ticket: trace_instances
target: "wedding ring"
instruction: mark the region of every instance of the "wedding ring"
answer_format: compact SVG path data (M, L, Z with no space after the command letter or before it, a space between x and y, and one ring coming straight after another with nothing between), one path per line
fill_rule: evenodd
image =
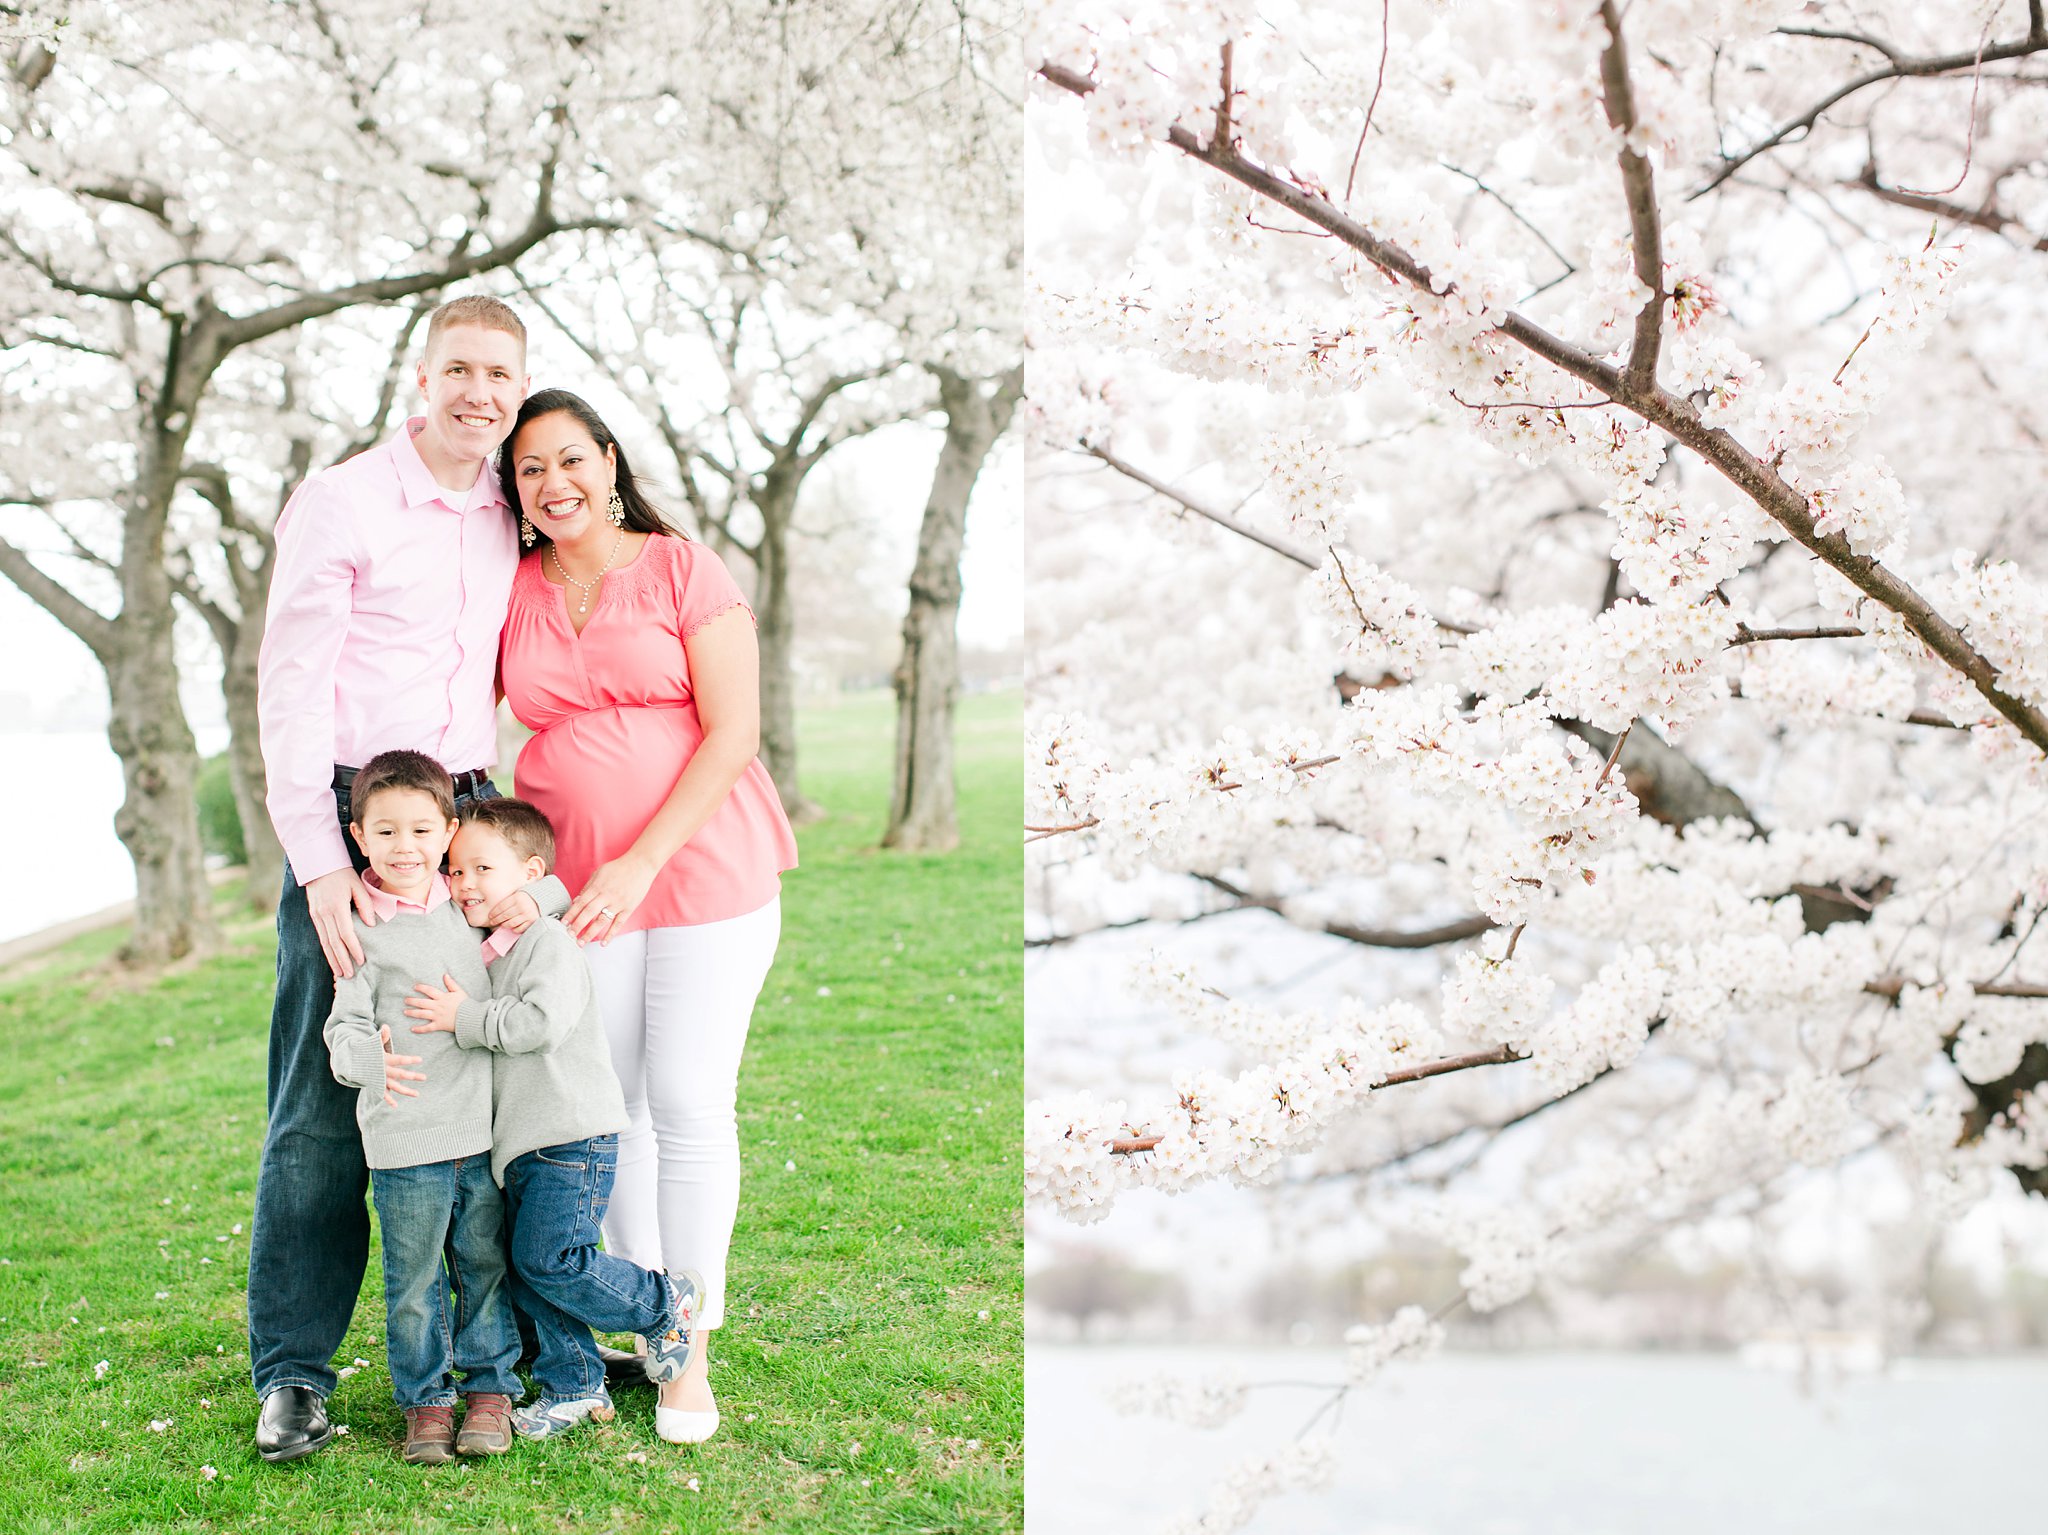
M612 917L616 915L613 909L608 907L600 907L598 914L604 917Z

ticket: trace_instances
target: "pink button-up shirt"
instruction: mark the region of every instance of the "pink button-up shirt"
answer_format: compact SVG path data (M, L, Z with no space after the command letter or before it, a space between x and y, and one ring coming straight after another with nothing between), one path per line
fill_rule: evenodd
M380 921L387 921L401 914L428 912L451 899L451 889L446 876L436 872L423 903L396 895L384 888L373 870L363 874L364 884L370 895L370 905Z
M438 486L411 439L423 422L417 417L389 441L304 480L280 518L266 629L259 657L259 711L270 815L299 884L350 864L331 783L335 765L360 766L379 751L406 748L425 752L453 772L496 765L494 681L497 648L519 552L514 521L488 462L467 495Z
M508 926L494 929L482 943L482 955L486 968L509 952L523 934Z

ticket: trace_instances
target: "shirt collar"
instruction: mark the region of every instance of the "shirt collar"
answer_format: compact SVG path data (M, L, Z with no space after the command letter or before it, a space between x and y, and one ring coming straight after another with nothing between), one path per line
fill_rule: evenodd
M431 911L450 899L450 887L445 876L436 872L424 903L415 903L392 894L384 889L373 871L365 871L361 879L370 893L372 907L380 920L388 920L401 914Z
M506 925L493 930L482 944L483 961L487 966L510 951L522 934Z
M390 449L402 492L409 508L435 502L457 512L495 507L505 509L509 507L500 488L494 463L487 458L480 467L477 482L465 498L466 505L453 505L450 498L458 494L439 485L419 454L414 439L425 424L425 417L410 417L391 441Z

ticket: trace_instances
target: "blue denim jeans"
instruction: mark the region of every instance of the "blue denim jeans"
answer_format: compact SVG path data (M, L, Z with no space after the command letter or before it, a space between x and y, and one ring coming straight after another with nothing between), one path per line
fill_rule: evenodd
M515 1304L532 1322L537 1342L532 1374L542 1396L559 1400L595 1394L603 1389L604 1371L591 1331L658 1333L668 1328L677 1297L668 1277L598 1249L600 1230L616 1170L617 1135L609 1134L521 1154L505 1167L504 1193L511 1226L512 1292Z
M335 1082L322 1035L333 1001L333 979L311 921L305 893L287 864L277 915L277 965L268 1059L268 1122L257 1179L248 1275L249 1342L253 1385L259 1398L285 1386L305 1386L325 1398L337 1384L331 1361L342 1345L364 1277L368 1254L367 1171L355 1117L357 1090ZM349 838L349 851L358 873L368 866ZM478 798L498 797L488 784Z
M370 1175L381 1239L386 1305L387 1361L399 1406L453 1405L456 1395L451 1371L462 1371L464 1392L499 1392L517 1399L523 1392L514 1370L520 1346L506 1285L506 1203L491 1176L489 1151L452 1160L398 1169L376 1169Z

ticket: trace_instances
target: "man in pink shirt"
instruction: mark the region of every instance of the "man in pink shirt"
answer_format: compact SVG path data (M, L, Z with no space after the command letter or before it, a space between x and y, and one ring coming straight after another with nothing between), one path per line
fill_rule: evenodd
M445 303L431 315L418 380L426 410L385 443L307 478L282 513L259 672L259 709L270 813L288 859L278 917L277 978L269 1053L268 1110L250 1249L248 1305L253 1384L262 1402L255 1439L262 1458L279 1463L319 1451L332 1437L323 1402L338 1380L330 1365L350 1320L367 1261L366 1165L354 1113L356 1094L334 1082L322 1036L337 976L349 977L364 958L350 916L377 921L360 853L346 838L353 767L390 748L421 750L454 775L459 803L494 795L496 654L519 552L515 522L490 464L527 392L524 325L505 303L474 295Z

